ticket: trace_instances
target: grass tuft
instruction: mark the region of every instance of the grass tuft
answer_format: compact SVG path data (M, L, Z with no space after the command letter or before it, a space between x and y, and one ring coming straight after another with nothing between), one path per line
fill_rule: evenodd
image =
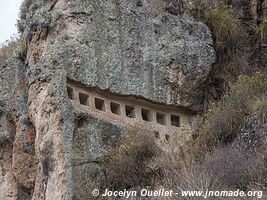
M204 124L196 141L192 148L194 153L198 155L200 151L202 155L206 152L211 152L221 146L224 146L234 141L239 133L247 116L257 110L263 110L265 103L261 103L256 106L255 103L256 102L263 97L267 89L267 75L262 73L256 73L253 77L244 76L240 76L237 82L231 86L230 92L224 96L220 102L211 106Z
M219 7L216 9L211 9L207 11L204 15L204 20L213 33L217 55L224 55L229 58L232 58L236 48L236 45L240 37L240 22L235 16L232 9L230 7L225 5L221 3Z
M0 45L0 58L1 60L5 60L11 57L16 50L18 46L18 39L19 41L18 37L14 36L11 36L9 40L8 40L4 43Z

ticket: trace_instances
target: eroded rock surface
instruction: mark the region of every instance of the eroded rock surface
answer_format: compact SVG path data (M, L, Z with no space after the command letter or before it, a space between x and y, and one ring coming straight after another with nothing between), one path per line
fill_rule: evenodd
M67 78L80 82L89 87L94 87L121 95L128 95L145 99L156 103L160 103L183 107L194 112L199 112L203 109L204 94L202 86L206 79L215 60L212 37L206 25L184 12L178 12L174 14L166 9L169 3L161 0L152 0L82 1L66 0L38 1L29 2L28 12L21 22L27 53L24 61L18 58L1 63L0 73L0 111L1 117L0 142L0 170L0 199L58 199L93 199L89 193L96 186L100 185L105 177L101 169L101 161L110 144L110 138L112 134L121 135L127 132L127 128L115 120L110 122L101 117L86 113L78 106L69 100L67 93ZM142 132L142 126L138 127Z
M212 37L206 25L186 13L177 16L169 13L165 9L166 3L160 0L145 0L140 7L136 0L128 1L69 1L59 0L49 4L31 3L31 11L26 21L25 36L29 46L28 61L30 68L30 81L49 77L57 71L62 70L66 71L69 78L79 81L89 86L95 86L120 94L129 94L143 97L161 103L184 106L197 111L201 110L203 105L203 91L201 87L205 80L215 60ZM41 7L34 11L35 6Z

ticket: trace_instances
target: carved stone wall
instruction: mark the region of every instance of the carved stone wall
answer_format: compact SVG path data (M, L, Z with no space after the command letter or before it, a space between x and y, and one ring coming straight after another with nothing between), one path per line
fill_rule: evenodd
M68 81L67 91L69 99L76 103L80 104L85 111L105 119L106 120L118 124L125 127L129 126L136 127L142 126L143 129L154 130L155 136L160 142L167 143L172 141L179 142L181 136L189 136L192 131L189 120L195 116L191 111L185 108L170 106L149 101L139 97L117 95L113 93L95 88L91 88L89 87L74 81Z

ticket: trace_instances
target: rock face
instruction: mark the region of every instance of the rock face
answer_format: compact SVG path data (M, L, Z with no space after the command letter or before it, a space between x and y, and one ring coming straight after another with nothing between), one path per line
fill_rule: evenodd
M30 67L30 83L38 79L50 77L56 71L64 71L69 78L79 81L89 86L95 86L120 94L130 94L166 104L179 105L198 111L202 108L203 94L201 90L201 85L205 80L215 59L211 34L206 25L187 14L176 16L165 11L164 3L160 0L142 1L142 6L135 1L85 1L79 2L58 0L51 4L39 5L31 4L32 12L28 17L25 30L25 37L29 45L27 61ZM33 12L34 6L42 7Z
M249 53L247 55L248 59L249 65L253 66L257 66L258 65L264 69L266 69L266 65L267 61L266 59L267 51L266 45L267 43L266 39L263 38L259 39L259 24L260 24L267 20L267 4L266 0L257 0L247 1L237 0L233 0L231 4L233 8L240 20L243 28L243 31L246 32L247 36L247 47L246 51ZM260 33L262 34L266 34L266 30L265 29L264 33Z
M67 94L67 80L71 79L87 86L109 91L118 95L129 95L133 98L141 98L152 102L182 107L193 112L199 112L203 108L204 94L202 86L215 60L215 56L211 34L206 25L186 13L170 14L166 8L169 3L159 0L129 0L83 1L65 0L43 1L39 0L34 2L28 1L28 13L22 20L23 38L26 44L27 52L26 58L22 61L17 58L1 63L0 86L0 107L1 122L0 137L0 199L66 199L93 199L91 192L93 188L100 186L105 177L101 169L101 161L110 143L111 133L118 135L127 134L127 127L116 121L109 122L103 117L94 115L84 111L81 107L70 101ZM140 125L139 130L144 131Z
M255 152L265 150L266 152L266 148L263 148L266 146L267 138L267 134L266 136L267 131L267 127L266 123L264 119L260 119L260 117L255 114L250 115L252 116L248 116L241 131L240 136L236 139L235 143L239 146L240 146L252 152ZM267 153L262 151L263 155Z

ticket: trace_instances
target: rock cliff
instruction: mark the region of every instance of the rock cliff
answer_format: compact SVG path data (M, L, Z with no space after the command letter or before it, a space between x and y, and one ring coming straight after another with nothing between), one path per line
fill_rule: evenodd
M126 96L151 102L158 106L163 105L181 109L192 115L202 111L204 107L205 95L204 84L216 59L211 32L205 24L192 16L189 12L181 12L178 7L170 9L170 1L156 0L107 0L103 1L83 0L78 1L72 0L25 0L24 5L24 13L19 25L22 32L22 46L25 52L24 56L15 55L11 58L0 62L0 199L6 200L73 199L93 199L90 192L95 188L99 188L105 179L101 163L114 135L120 136L127 133L131 127L126 127L118 120L109 121L103 116L88 112L81 106L69 99L67 91L67 80L75 81L89 88L93 88L120 96ZM189 126L194 129L195 117L189 117ZM133 127L142 132L142 126ZM179 136L184 134L178 131Z
M24 35L28 47L27 62L29 69L29 85L39 79L51 79L51 74L65 72L64 76L81 82L89 86L96 86L102 89L107 89L114 93L140 96L160 103L184 106L197 111L202 110L203 94L201 86L208 74L215 59L212 37L206 25L187 14L177 16L169 13L165 10L166 3L160 0L144 1L140 4L135 1L86 1L76 2L59 0L48 3L40 1L30 4L29 11L24 24L25 28Z
M75 80L89 87L95 87L119 95L127 95L145 99L152 102L182 107L198 113L203 107L203 96L204 92L201 87L205 80L215 60L215 55L211 33L206 25L188 14L174 15L165 10L167 3L159 0L129 1L75 1L58 0L54 1L24 1L26 12L20 22L20 28L23 32L23 39L26 53L24 58L19 59L15 57L1 64L1 120L3 125L1 129L1 199L88 199L92 189L98 186L104 178L100 163L113 132L120 135L128 131L119 123L109 122L92 114L85 113L82 109L71 103L67 95L67 80Z

